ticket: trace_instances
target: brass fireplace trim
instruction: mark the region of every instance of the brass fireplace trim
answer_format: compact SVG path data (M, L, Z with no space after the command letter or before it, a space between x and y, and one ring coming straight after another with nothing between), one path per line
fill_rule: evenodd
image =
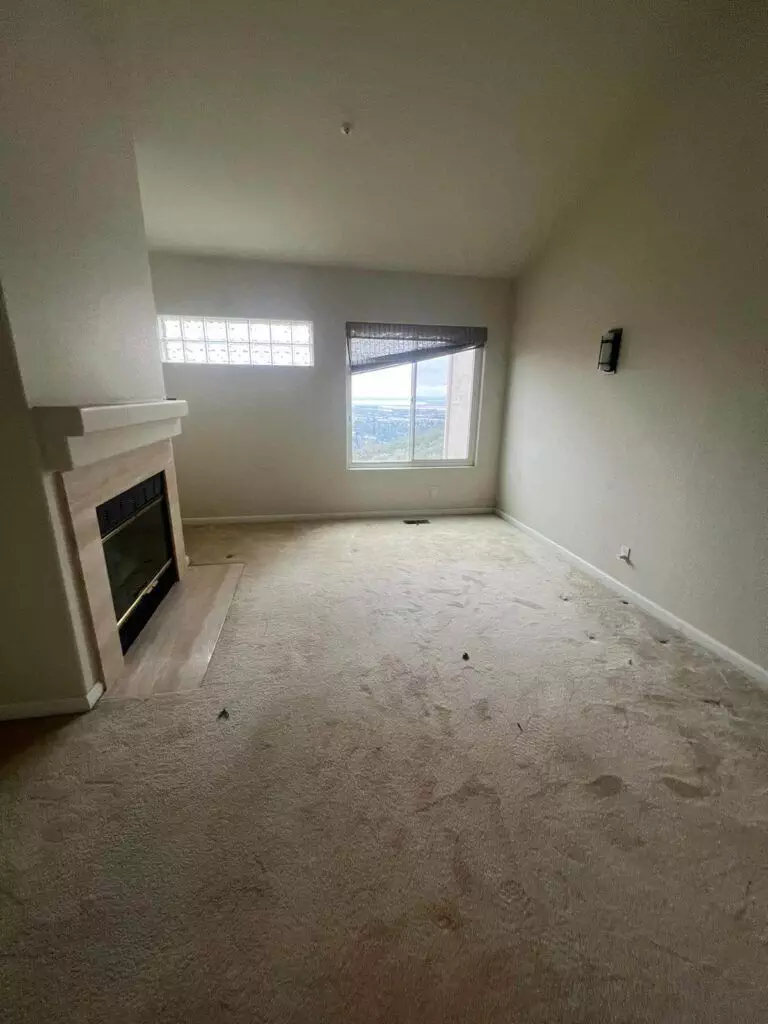
M173 559L169 558L165 563L152 578L142 589L129 607L117 621L117 626L119 630L146 595L152 592L156 587L162 574L173 564Z
M164 495L160 495L141 507L138 511L134 513L128 518L122 522L108 533L102 537L102 543L104 544L118 534L125 528L137 519L137 517L143 514L150 509L163 501Z

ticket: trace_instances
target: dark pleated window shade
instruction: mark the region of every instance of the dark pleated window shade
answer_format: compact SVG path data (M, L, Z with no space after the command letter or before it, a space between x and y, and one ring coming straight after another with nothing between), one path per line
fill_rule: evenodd
M352 374L420 361L485 346L487 338L487 327L478 327L346 322L349 369Z

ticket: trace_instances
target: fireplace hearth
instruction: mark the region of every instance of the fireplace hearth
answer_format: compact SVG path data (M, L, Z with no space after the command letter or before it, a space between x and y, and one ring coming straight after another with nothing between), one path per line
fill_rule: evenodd
M175 559L164 471L160 472L97 506L96 512L122 652L127 651L179 577Z

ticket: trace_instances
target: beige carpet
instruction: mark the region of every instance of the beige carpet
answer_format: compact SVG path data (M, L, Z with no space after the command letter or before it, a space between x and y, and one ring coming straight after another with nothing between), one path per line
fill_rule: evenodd
M10 1021L343 1024L470 1022L765 1022L768 1013L768 697L729 667L665 629L504 523L491 517L441 520L414 528L395 521L188 531L193 560L248 563L202 690L192 694L107 703L80 719L2 727L5 764L0 782L0 1019Z

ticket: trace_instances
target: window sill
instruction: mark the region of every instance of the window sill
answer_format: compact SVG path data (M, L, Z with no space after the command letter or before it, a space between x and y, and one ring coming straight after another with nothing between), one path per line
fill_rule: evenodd
M348 463L347 470L355 472L362 471L385 471L398 470L402 471L448 469L472 469L476 468L475 462L432 461L416 463L412 462L404 463L393 462L389 463Z

